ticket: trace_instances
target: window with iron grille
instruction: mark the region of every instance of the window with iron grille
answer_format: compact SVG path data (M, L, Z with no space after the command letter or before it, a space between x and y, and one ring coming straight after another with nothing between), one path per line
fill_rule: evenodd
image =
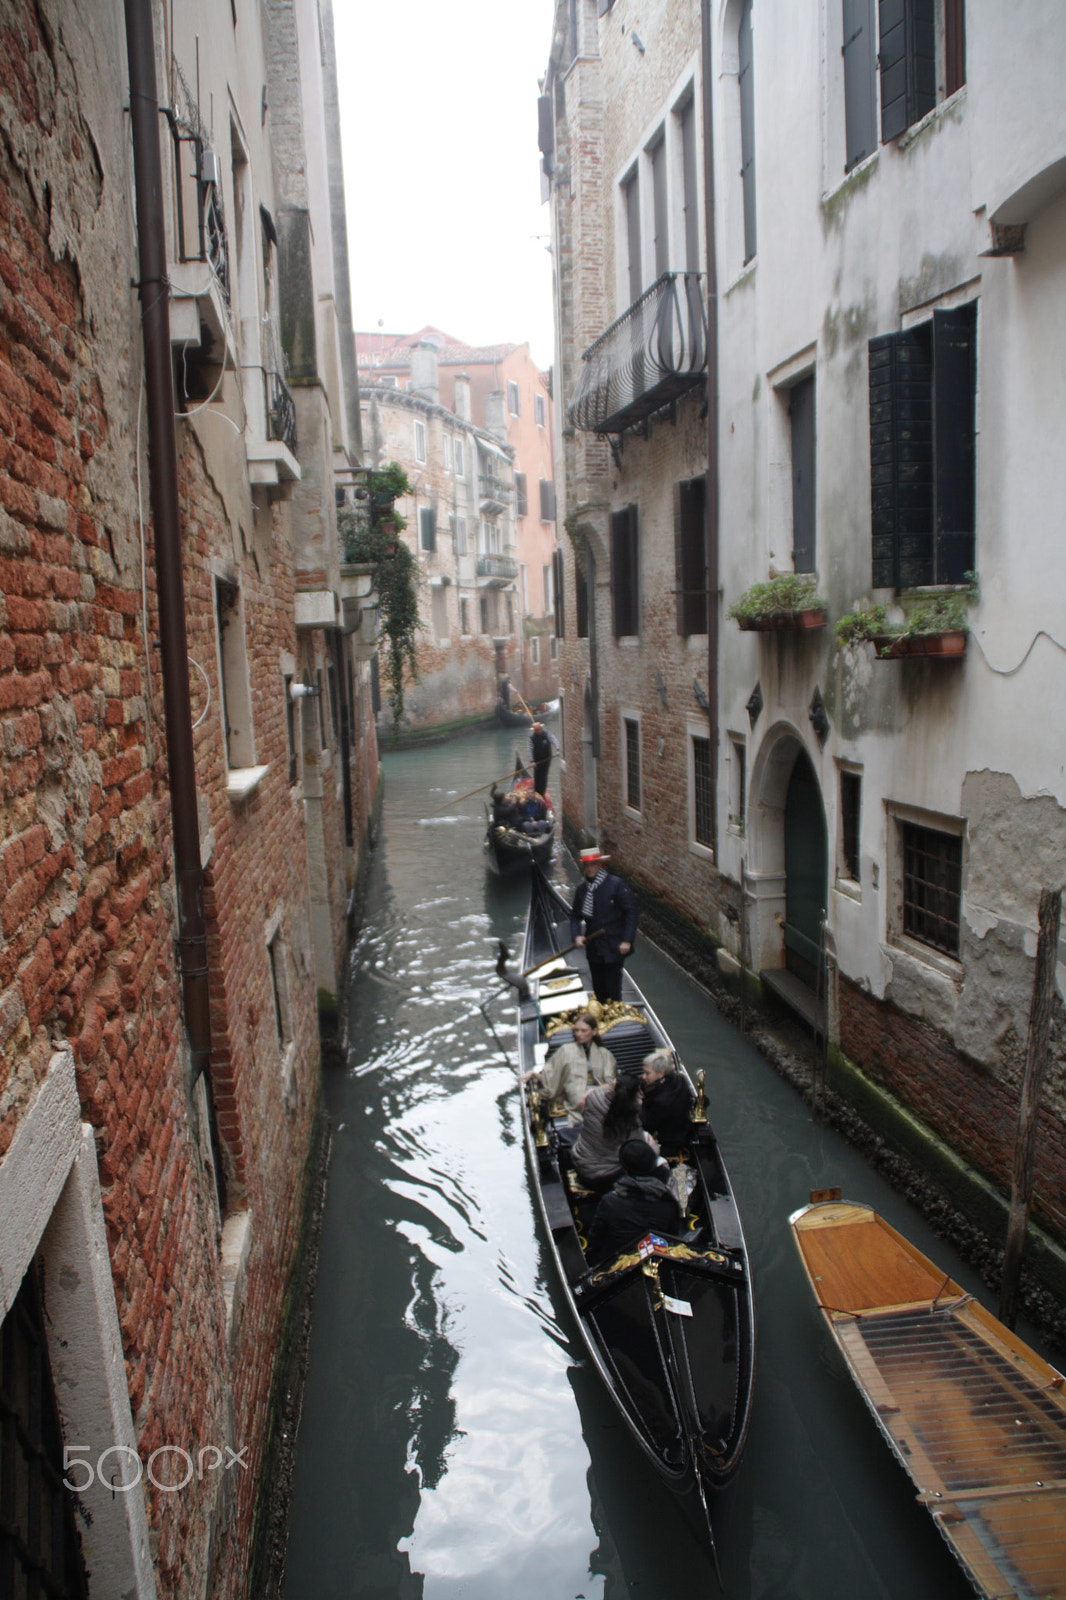
M10 1310L0 1326L0 1433L3 1443L0 1503L0 1590L5 1595L40 1595L62 1600L86 1600L87 1586L74 1513L75 1497L65 1489L62 1439L47 1349L43 1311L35 1263L25 1276Z
M912 822L901 821L903 868L902 924L904 933L926 945L957 958L959 951L962 880L962 837Z
M713 809L713 797L710 738L693 735L691 740L693 769L693 836L696 843L710 849L714 846Z
M626 801L626 805L629 809L639 812L641 807L640 723L638 719L624 718Z
M860 882L860 835L862 778L858 773L842 770L840 774L841 858L841 875L856 883Z

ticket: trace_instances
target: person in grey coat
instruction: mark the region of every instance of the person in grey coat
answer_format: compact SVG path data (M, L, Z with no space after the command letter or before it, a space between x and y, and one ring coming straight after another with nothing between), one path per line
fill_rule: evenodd
M593 1087L586 1096L580 1131L572 1151L573 1164L582 1185L589 1190L603 1192L622 1174L618 1151L625 1140L645 1138L640 1122L641 1082L631 1074L622 1074L612 1084Z

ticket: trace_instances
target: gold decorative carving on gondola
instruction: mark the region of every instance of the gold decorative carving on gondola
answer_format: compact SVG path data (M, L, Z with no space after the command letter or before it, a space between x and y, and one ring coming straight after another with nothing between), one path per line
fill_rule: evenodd
M598 1031L601 1036L620 1023L631 1022L647 1026L647 1017L639 1008L617 1001L601 1002L595 999L570 1011L560 1013L544 1023L544 1033L549 1038L562 1029L570 1029L579 1017L586 1014L594 1017L598 1025Z

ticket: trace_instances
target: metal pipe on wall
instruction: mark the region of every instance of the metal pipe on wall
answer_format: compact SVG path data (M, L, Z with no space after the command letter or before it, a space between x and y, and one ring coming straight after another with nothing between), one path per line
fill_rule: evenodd
M719 691L718 663L720 618L718 452L718 376L717 369L718 319L713 117L714 113L711 0L701 0L702 105L704 164L706 276L707 294L707 421L706 538L708 716L710 757L710 788L712 804L712 832L716 856L718 851Z

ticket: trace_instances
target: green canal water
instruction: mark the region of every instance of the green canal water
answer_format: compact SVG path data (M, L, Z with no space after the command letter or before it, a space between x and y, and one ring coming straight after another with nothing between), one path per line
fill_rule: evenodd
M385 758L386 797L364 926L350 958L351 1046L346 1067L327 1068L325 1092L333 1129L313 1332L299 1436L285 1583L286 1600L657 1600L724 1595L727 1600L961 1600L973 1594L879 1435L821 1326L788 1230L788 1217L815 1188L838 1184L849 1198L870 1202L971 1290L984 1294L975 1278L841 1138L827 1130L686 975L644 941L629 964L692 1071L706 1068L710 1111L742 1210L754 1276L758 1324L756 1395L749 1447L736 1480L714 1505L723 1588L696 1532L631 1440L592 1370L552 1279L526 1176L513 1071L478 1006L484 1002L506 1052L513 1044L512 1008L492 973L498 936L516 950L526 905L526 883L490 877L482 856L483 813L479 797L432 816L447 801L509 769L515 737L500 730ZM572 863L559 860L556 875L573 879Z

